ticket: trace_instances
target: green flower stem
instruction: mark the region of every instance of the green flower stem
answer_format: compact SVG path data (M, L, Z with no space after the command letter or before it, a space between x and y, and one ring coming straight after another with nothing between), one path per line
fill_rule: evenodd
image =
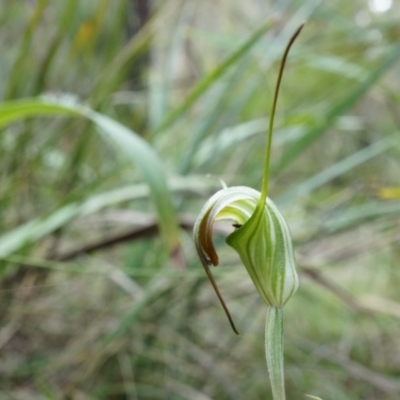
M239 255L261 297L269 307L266 322L265 342L267 366L274 400L285 400L283 349L283 314L282 307L296 291L298 286L298 279L291 237L288 225L280 212L268 195L269 168L274 118L282 76L289 51L304 25L303 23L291 38L286 48L282 59L273 101L267 138L267 147L261 193L251 188L239 186L229 188L225 187L213 195L203 207L196 221L193 232L197 251L201 261L234 331L238 333L233 323L232 318L212 275L209 266L219 264L218 256L214 246L212 234L215 221L227 219L234 222L233 226L238 228L228 236L226 241Z
M266 320L265 341L266 358L268 371L270 379L273 396L273 400L285 400L284 371L283 348L283 309L280 307L269 307Z

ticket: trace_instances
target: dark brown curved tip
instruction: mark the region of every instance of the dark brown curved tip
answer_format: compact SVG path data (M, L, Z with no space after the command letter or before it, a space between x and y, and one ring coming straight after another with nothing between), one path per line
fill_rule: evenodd
M225 303L214 278L212 274L208 264L204 263L203 264L204 268L209 279L220 302L223 308L228 319L232 329L236 335L241 336L236 327L234 323L231 315L228 308Z

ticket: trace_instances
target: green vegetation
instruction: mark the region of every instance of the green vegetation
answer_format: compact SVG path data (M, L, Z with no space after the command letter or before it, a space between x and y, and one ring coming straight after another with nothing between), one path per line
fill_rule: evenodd
M282 211L291 228L300 279L299 289L285 308L285 371L287 399L394 400L400 397L400 357L398 327L400 315L399 228L400 224L399 153L400 108L398 3L385 13L372 13L364 1L304 2L257 2L174 0L161 1L142 27L131 3L124 0L0 1L0 130L0 292L1 302L0 347L1 354L0 399L215 399L254 400L271 398L263 346L265 307L235 252L223 243L232 226L217 223L213 237L222 264L213 273L242 337L238 338L231 330L196 253L192 237L194 221L206 199L221 188L218 177L231 186L244 185L258 189L263 175L266 130L280 58L289 37L303 20L308 20L288 59L276 114L268 193Z

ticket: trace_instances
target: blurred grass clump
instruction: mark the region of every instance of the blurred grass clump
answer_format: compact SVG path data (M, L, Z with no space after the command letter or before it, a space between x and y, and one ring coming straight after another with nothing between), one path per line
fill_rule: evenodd
M236 255L221 245L224 263L215 274L243 337L233 336L195 254L190 231L204 200L221 187L218 180L206 178L209 173L232 185L243 184L256 188L261 180L265 133L279 59L290 33L305 19L309 21L288 62L277 112L270 195L281 208L292 229L302 284L286 311L285 351L287 398L305 398L306 393L326 399L398 399L400 394L400 354L398 327L400 315L400 234L399 157L400 101L400 52L399 5L394 2L334 1L221 2L186 0L147 1L71 0L53 2L45 0L11 2L0 0L0 99L0 197L1 399L264 399L269 391L263 353L264 309ZM229 228L221 224L216 231L225 234ZM392 8L383 13L381 3Z

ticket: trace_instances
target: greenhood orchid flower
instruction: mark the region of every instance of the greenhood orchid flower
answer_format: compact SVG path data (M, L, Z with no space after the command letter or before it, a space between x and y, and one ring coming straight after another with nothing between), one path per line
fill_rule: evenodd
M210 198L201 211L194 227L195 241L200 259L207 269L210 264L218 266L218 257L213 244L212 237L213 226L215 221L227 219L233 221L235 226L240 228L227 237L227 243L237 251L261 297L269 307L282 307L298 288L298 281L292 244L289 229L283 217L271 199L267 198L262 209L255 213L262 193L247 187L231 187L220 190Z
M262 192L243 186L224 188L213 195L203 207L196 221L194 228L194 239L199 257L234 331L238 333L231 316L213 277L210 270L210 265L218 266L219 260L213 242L213 227L216 220L231 220L236 230L227 237L226 241L238 253L260 296L268 307L266 330L266 355L268 368L274 400L285 400L283 362L283 319L282 308L298 288L298 279L290 231L284 218L274 203L268 196L269 163L272 139L273 124L280 84L287 56L292 45L302 28L304 23L298 29L289 41L283 56L277 82L273 103L267 139L267 146L262 187Z

